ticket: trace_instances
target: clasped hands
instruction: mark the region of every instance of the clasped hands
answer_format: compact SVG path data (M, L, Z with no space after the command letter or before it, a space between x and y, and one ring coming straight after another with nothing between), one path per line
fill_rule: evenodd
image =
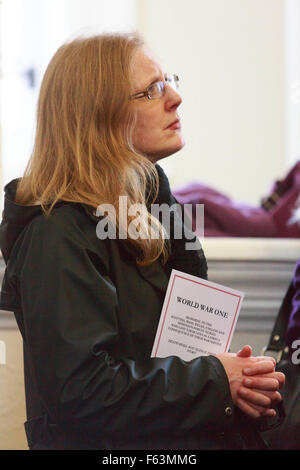
M257 357L251 356L252 350L250 346L244 346L237 354L231 353L227 353L217 354L216 356L222 363L227 374L232 398L235 405L248 416L254 419L260 418L264 416L275 416L276 412L274 408L282 399L278 391L284 385L285 377L283 373L274 371L276 363L274 358L266 356L259 356Z

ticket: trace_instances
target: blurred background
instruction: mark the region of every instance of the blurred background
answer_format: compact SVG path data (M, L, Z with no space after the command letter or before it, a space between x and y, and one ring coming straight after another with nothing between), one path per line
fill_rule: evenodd
M0 172L1 188L12 179L22 175L32 150L34 136L36 107L40 84L46 67L58 47L65 41L78 35L115 31L138 31L157 55L166 71L180 76L180 90L183 100L180 110L186 145L182 151L161 162L168 175L173 190L193 181L201 182L210 186L238 201L255 206L268 191L275 180L283 178L300 157L300 0L44 0L1 0L0 5L0 114ZM283 295L292 275L294 264L300 253L300 240L240 239L205 240L205 250L209 263L210 280L247 292L231 350L236 352L242 344L252 344L256 354L267 339ZM23 376L22 341L12 314L0 311L0 341L5 347L5 360L0 357L0 449L28 449L22 422L26 421ZM3 276L4 264L2 260L1 271Z
M166 70L178 74L183 102L180 111L187 146L180 152L161 163L167 171L172 187L177 188L190 181L200 180L239 200L256 205L275 179L282 177L299 157L300 151L299 125L300 117L300 0L164 0L36 0L1 0L1 73L2 185L22 174L31 152L34 136L35 114L39 88L44 71L53 54L64 41L81 33L109 31L139 31L158 56Z

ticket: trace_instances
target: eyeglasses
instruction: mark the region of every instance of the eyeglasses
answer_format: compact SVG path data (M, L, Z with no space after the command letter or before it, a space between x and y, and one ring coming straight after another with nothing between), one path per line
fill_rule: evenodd
M145 91L136 93L130 97L132 98L130 99L137 99L141 98L146 97L150 100L153 100L158 99L164 96L166 89L165 84L166 86L166 83L171 86L174 90L177 90L178 88L179 77L177 75L173 74L171 75L165 75L165 80L163 81L158 81L150 85Z

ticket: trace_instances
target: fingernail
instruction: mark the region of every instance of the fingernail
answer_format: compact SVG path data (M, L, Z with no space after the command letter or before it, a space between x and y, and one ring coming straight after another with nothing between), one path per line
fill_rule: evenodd
M251 374L252 370L249 368L245 368L244 371L245 374Z
M244 383L246 384L244 385L250 386L252 384L252 380L250 379L245 379Z

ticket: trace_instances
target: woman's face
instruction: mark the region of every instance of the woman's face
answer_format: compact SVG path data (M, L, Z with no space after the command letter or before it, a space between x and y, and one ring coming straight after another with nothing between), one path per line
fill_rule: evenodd
M150 160L154 163L161 158L166 157L180 150L184 145L184 141L181 130L180 119L178 113L178 108L182 101L180 95L167 83L165 95L158 99L150 100L146 97L132 100L131 104L136 112L136 124L133 134L133 143L135 148L139 151L147 155ZM133 76L133 94L144 91L155 81L164 81L164 74L151 51L145 47L140 47L134 54L132 66Z

